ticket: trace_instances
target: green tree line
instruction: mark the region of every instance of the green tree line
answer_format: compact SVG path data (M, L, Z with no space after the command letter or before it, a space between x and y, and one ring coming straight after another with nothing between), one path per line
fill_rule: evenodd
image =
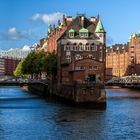
M28 55L25 59L20 62L16 68L15 72L14 70L14 75L17 77L25 75L32 75L30 76L36 75L37 77L41 75L42 72L45 72L48 76L55 77L57 73L57 62L56 55L53 51L52 53L48 52L44 52L40 51L42 52L33 52Z

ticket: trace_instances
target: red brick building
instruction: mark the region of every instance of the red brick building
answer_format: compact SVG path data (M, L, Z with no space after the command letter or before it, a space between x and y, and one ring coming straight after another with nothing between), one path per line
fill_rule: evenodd
M12 58L6 57L2 57L4 58L0 58L0 76L4 76L5 75L9 76L13 76L13 73L17 66L20 61L20 60Z
M128 67L128 73L131 74L140 75L140 33L138 32L139 33L132 34L129 39L129 56L128 58L129 62Z
M61 23L59 19L58 21L58 25L56 28L55 25L51 26L53 25L49 25L47 37L46 39L43 47L46 49L43 49L47 52L53 52L53 51L57 52L57 42L58 38L62 35L67 28L71 22L72 21L72 17L65 17L65 15L63 15L63 20Z
M101 20L97 17L92 17L89 19L84 16L85 15L80 15L75 18L69 17L69 20L70 24L65 29L62 34L57 41L57 45L58 65L58 82L61 83L72 83L76 81L80 82L84 82L87 80L96 82L100 81L102 82L104 81L105 73L105 59L106 39L106 34L103 27Z
M128 56L129 52L128 49L128 45L124 44L117 44L113 45L111 47L107 47L106 50L106 80L112 79L114 77L121 77L127 75L128 75L128 62L129 64Z
M106 52L106 80L108 80L114 77L119 77L131 75L140 75L140 33L134 33L136 34L132 34L129 38L129 40L128 44L116 44L110 47L107 47Z
M0 58L0 76L6 75L5 74L5 62L3 58Z

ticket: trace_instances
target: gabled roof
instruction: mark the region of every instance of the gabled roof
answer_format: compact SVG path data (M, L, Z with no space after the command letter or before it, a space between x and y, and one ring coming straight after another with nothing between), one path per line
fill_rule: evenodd
M99 19L98 24L97 24L95 32L98 33L104 33L105 31L101 21L99 17Z
M69 38L69 30L72 29L73 29L75 33L75 37L76 39L80 38L79 36L79 32L82 28L82 31L86 29L86 32L88 29L89 37L87 38L94 39L99 39L99 38L96 34L95 32L96 26L97 23L94 23L90 21L90 20L85 17L84 16L84 20L82 22L81 20L81 16L77 16L71 23L67 28L65 32L64 32L58 40L64 38Z

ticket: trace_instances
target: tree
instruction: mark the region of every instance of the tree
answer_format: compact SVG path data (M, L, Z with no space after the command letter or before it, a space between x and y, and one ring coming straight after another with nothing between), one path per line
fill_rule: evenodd
M16 68L14 72L14 76L19 77L23 75L22 68L23 61L20 61Z
M43 70L46 72L47 72L47 74L52 76L55 77L57 73L57 57L55 53L56 52L49 53L51 52L48 52L44 60Z
M36 75L38 79L38 76L40 76L42 72L46 72L47 74L48 75L52 77L55 77L57 73L57 60L56 55L53 51L53 53L47 52L49 53L43 52L33 52L31 53L26 57L22 63L22 67L21 70L23 74L31 74L31 76Z
M23 74L31 74L35 73L35 68L36 70L35 65L35 60L36 56L35 52L33 52L29 54L24 60L22 64L22 68Z

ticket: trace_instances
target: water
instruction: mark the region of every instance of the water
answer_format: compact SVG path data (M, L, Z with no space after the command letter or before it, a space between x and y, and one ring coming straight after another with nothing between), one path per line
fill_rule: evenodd
M27 93L21 89L16 87L0 87L0 140L136 140L140 139L140 92L126 89L108 89L107 92L107 109L104 111L99 110L83 109L74 108L63 105L53 103L40 99L33 95Z

